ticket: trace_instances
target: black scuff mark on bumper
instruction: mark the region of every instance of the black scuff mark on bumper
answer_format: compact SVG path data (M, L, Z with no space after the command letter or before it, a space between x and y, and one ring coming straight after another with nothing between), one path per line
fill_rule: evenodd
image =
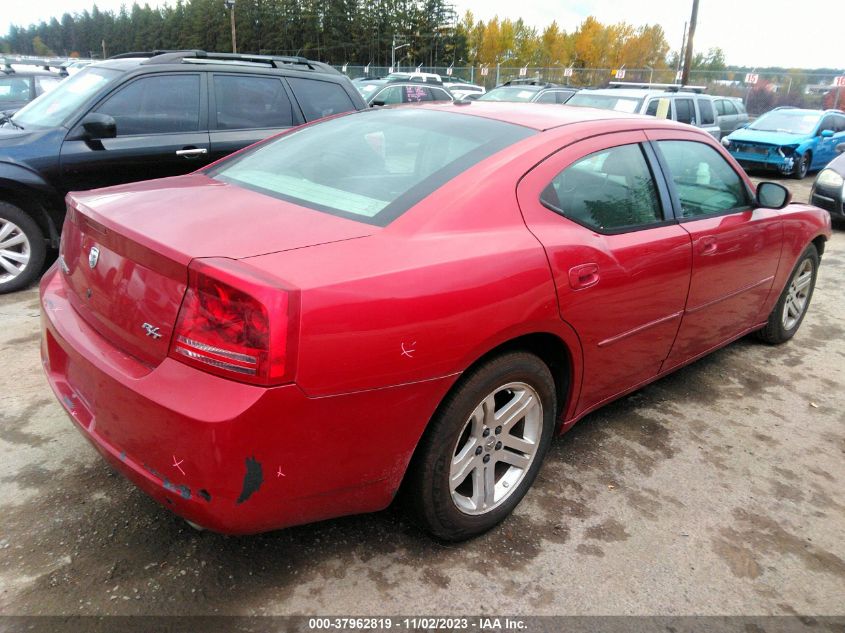
M250 498L260 487L263 482L263 473L261 464L252 456L246 459L246 472L244 476L243 484L241 493L235 504L241 504Z

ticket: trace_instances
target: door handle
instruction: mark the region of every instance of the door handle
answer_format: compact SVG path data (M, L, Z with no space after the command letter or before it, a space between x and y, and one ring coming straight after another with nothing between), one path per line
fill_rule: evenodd
M704 256L711 255L715 254L718 249L718 242L716 236L705 236L699 239L699 250L700 254Z
M175 152L177 156L180 156L186 158L192 158L197 157L201 155L207 154L208 150L205 148L187 148L179 150Z
M569 282L571 287L576 290L584 289L592 286L598 283L600 279L598 264L593 263L589 263L576 266L569 270Z

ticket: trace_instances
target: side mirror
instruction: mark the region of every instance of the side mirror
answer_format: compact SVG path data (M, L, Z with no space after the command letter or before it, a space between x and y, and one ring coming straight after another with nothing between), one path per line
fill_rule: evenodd
M845 153L845 143L840 143L835 147L835 151L840 154Z
M108 115L97 113L91 113L82 119L80 124L87 138L91 140L98 140L102 139L115 138L117 134L116 129L116 122L114 118Z
M820 132L820 136L824 138L829 138L834 136L834 134L833 130L825 129Z
M762 207L774 209L781 209L788 205L791 201L791 194L787 188L780 184L772 182L762 182L757 186L756 197L756 203L758 207Z
M382 107L386 105L386 102L382 100L373 100L375 101L371 102L370 107Z

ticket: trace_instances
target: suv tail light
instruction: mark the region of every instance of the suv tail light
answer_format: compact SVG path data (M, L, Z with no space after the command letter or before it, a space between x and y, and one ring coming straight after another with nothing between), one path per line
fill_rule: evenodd
M273 280L262 278L257 271L235 261L223 259L206 259L193 262L189 268L187 289L177 319L170 347L170 356L182 362L224 377L260 385L275 385L292 380L296 309L299 294Z

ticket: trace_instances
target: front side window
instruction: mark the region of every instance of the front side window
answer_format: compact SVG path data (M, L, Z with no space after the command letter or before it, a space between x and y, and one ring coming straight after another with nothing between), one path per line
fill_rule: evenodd
M384 89L374 98L374 103L376 102L386 105L399 104L403 103L403 92L401 86L395 85L397 86L391 86Z
M706 144L692 141L678 141L673 140L656 142L663 155L680 200L682 216L686 218L715 214L744 208L748 206L748 196L743 181L718 151Z
M724 114L730 116L734 116L738 114L735 104L730 101L723 100L722 102L723 104Z
M666 119L671 119L673 115L672 108L672 100L668 98L651 99L648 103L645 114L648 115Z
M460 173L508 146L537 133L529 128L482 118L416 108L387 108L341 117L301 129L226 160L206 173L215 179L319 211L377 225L384 226Z
M721 99L716 101L716 111L719 116L724 116L726 115L725 104L725 100Z
M448 93L444 90L436 88L430 88L433 100L438 101L451 101L452 99Z
M351 99L341 85L331 82L289 77L288 82L308 122L310 121L336 114L355 110L355 106Z
M214 75L213 79L215 95L217 129L283 128L295 124L291 105L282 82L276 78L232 75Z
M551 91L546 91L537 98L535 102L538 103L547 103L552 104L557 102L556 93Z
M198 131L200 115L200 76L195 74L179 74L173 75L147 76L130 83L108 98L104 103L97 107L96 112L108 115L115 119L118 136L124 136Z
M11 75L12 76L4 76L0 77L0 105L4 102L28 101L30 98L30 78Z
M595 230L612 232L635 229L661 222L663 217L654 180L640 145L624 145L593 153L575 162L558 174L541 194L541 201L549 208L572 220Z

